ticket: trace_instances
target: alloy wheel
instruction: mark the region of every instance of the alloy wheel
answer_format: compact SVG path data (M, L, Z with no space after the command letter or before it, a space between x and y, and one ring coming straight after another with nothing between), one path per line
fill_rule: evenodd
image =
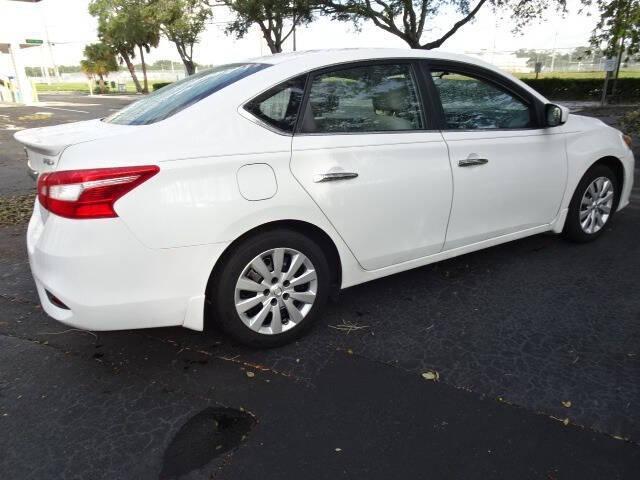
M614 198L614 186L610 179L606 177L598 177L590 183L582 197L579 213L579 219L582 230L588 234L594 234L601 230L607 222L611 214Z
M234 301L237 313L245 325L257 333L269 335L283 333L303 321L315 303L318 282L315 268L309 258L299 251L289 248L275 248L261 253L245 266L236 284Z

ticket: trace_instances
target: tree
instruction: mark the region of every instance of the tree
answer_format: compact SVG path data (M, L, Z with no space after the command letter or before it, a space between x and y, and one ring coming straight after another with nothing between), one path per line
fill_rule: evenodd
M92 79L96 76L99 78L99 88L101 93L106 93L104 78L111 72L118 71L118 63L115 55L110 46L103 43L94 43L86 46L84 50L85 59L81 60L81 65L82 71Z
M243 38L252 26L257 24L272 54L282 52L283 43L294 33L296 26L309 24L313 19L314 4L307 0L294 0L290 1L274 0L222 0L235 15L235 19L226 29L227 34L233 34L238 38Z
M167 60L161 59L163 60L159 60L155 61L151 67L154 70L170 70L174 67L172 66L177 63L179 66L179 63L171 61L172 60Z
M490 5L500 9L508 9L516 23L516 28L520 28L532 19L539 17L550 5L564 10L567 0L474 0L404 0L319 0L323 12L339 20L349 20L358 25L364 20L370 20L378 27L404 40L411 48L432 49L440 47L461 28L472 20L483 7ZM441 11L450 7L459 13L460 18L436 39L426 42L422 38L424 33L431 29L430 25Z
M154 19L160 30L170 41L174 43L183 62L188 76L195 73L196 65L193 59L193 49L198 40L201 33L206 29L206 25L212 14L210 6L206 0L151 0L147 10Z
M143 0L92 0L89 7L89 12L98 19L98 34L101 40L112 48L126 64L138 91L148 92L148 84L144 52L149 53L151 48L158 45L160 36L158 26L149 15L147 11L147 2ZM143 74L143 87L139 83L132 60L136 54L136 48L140 56Z
M596 63L600 61L603 55L601 51L593 49L587 46L577 47L572 51L565 53L558 53L551 50L540 50L520 49L515 52L516 57L521 58L527 58L527 66L533 68L538 61L545 67L549 67L553 64L560 69L569 67L572 62L577 62L588 61L592 63Z
M89 6L89 13L98 18L98 36L102 42L108 44L127 66L137 91L140 93L143 89L138 79L132 60L135 56L137 46L133 41L130 34L132 29L130 23L132 19L126 12L120 2L115 2L111 0L92 0Z
M615 93L621 64L625 60L638 54L640 50L640 0L583 0L583 4L587 7L595 6L600 14L600 18L591 36L591 43L594 48L602 49L607 57L617 58L617 62L612 91Z

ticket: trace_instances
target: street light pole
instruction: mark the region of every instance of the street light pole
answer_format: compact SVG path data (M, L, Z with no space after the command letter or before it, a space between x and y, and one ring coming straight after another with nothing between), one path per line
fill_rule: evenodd
M53 66L55 76L57 81L60 82L60 75L58 67L55 61L53 53L52 44L49 39L48 28L44 19L43 16L43 23L45 31L45 40L48 47L49 54L51 62Z

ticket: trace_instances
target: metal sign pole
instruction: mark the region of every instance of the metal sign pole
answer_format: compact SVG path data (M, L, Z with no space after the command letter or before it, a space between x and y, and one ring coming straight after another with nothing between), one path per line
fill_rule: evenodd
M611 77L612 72L616 71L617 62L616 58L606 58L604 64L604 69L606 73L601 101L601 106L604 106L606 103L608 92L608 87L609 81Z

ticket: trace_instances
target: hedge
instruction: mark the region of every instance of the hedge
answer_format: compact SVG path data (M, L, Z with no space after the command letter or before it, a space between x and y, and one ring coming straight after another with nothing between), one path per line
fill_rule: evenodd
M155 91L172 83L173 82L156 82L158 83L153 83L152 86L153 91Z
M598 100L601 98L604 79L578 78L543 78L541 79L523 79L521 80L539 92L544 96L553 100ZM628 101L640 101L640 78L619 78L617 84L617 90L621 99ZM151 84L154 91L155 91L173 82L159 82Z
M541 79L523 79L521 80L549 99L558 100L599 100L602 94L602 90L604 83L604 79L585 79L581 78L577 79L565 78L545 78ZM619 78L617 84L617 91L621 99L627 101L640 100L640 78Z

